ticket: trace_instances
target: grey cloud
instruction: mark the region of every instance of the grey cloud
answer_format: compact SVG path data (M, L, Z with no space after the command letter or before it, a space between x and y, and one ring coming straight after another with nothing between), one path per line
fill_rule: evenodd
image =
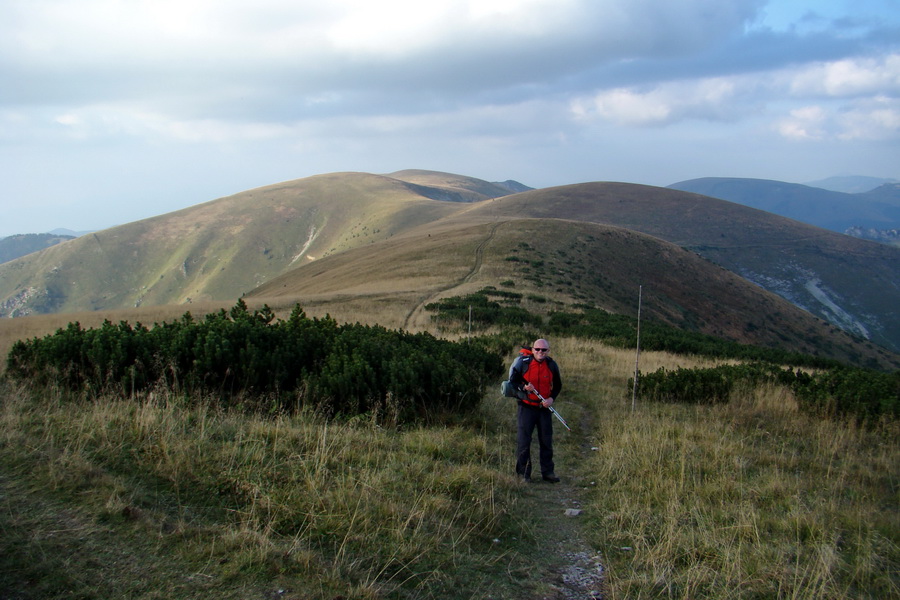
M462 96L503 89L540 90L608 61L688 54L709 45L709 41L738 31L760 6L757 0L723 3L718 0L699 0L662 5L646 0L625 3L583 2L566 17L556 20L557 29L519 34L498 21L495 28L449 29L438 34L433 42L406 54L354 53L332 45L322 33L305 32L302 23L277 23L277 3L255 20L249 15L229 15L229 19L247 18L248 33L231 42L213 37L208 45L181 40L173 43L164 36L143 32L131 47L127 33L96 41L88 35L62 31L55 42L51 31L20 33L32 43L5 43L0 50L0 73L9 84L0 99L6 105L62 102L69 97L75 102L138 100L146 102L179 95L188 109L194 102L211 110L226 103L229 97L216 94L240 81L251 91L259 85L259 95L299 92L313 95L331 89L352 96L380 90L401 94L410 90ZM313 35L305 44L287 38L279 45L278 36L302 36ZM92 23L90 33L106 30ZM42 55L42 47L53 54Z
M0 151L23 198L70 188L72 198L122 197L140 187L148 197L175 185L171 198L209 199L210 195L328 170L388 171L411 167L455 170L482 177L518 178L534 186L611 178L660 183L711 175L733 163L749 175L780 179L805 169L795 180L811 180L852 168L895 168L896 145L866 146L879 111L891 118L898 111L893 91L885 104L872 103L872 93L849 96L804 113L824 95L813 86L791 88L794 70L814 78L814 65L900 53L900 18L873 12L871 3L854 6L853 18L828 18L816 13L790 27L790 15L769 30L765 7L782 7L781 0L534 0L495 6L530 6L532 12L470 16L469 3L440 0L420 4L423 12L436 4L445 11L419 30L406 23L380 32L373 23L366 40L336 31L350 3L395 21L409 16L387 0L377 5L359 0L262 0L218 3L171 0L137 3L144 10L174 10L146 27L127 15L133 4L86 0L0 2ZM779 146L777 130L822 131L825 145L793 146ZM122 34L119 22L106 23L97 8L114 5L131 29ZM130 163L147 165L114 190L115 171ZM84 174L79 182L60 186L37 173ZM203 26L194 29L190 9L201 9ZM691 154L662 152L673 145L691 149ZM717 77L734 87L716 94ZM854 135L852 151L836 137ZM580 102L586 107L581 119L572 108ZM46 16L61 6L67 14ZM475 172L490 167L504 172ZM109 189L90 187L102 181Z

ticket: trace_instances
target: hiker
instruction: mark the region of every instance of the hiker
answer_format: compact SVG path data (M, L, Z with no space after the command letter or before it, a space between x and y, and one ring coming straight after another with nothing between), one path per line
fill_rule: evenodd
M559 367L555 361L548 356L550 348L549 342L544 339L537 339L530 348L523 348L509 370L509 383L515 390L524 390L518 401L517 426L517 453L516 474L526 482L531 482L532 465L531 458L531 446L533 431L537 428L539 447L540 466L543 480L553 483L561 481L554 471L552 440L553 426L551 413L549 409L561 390L562 385Z

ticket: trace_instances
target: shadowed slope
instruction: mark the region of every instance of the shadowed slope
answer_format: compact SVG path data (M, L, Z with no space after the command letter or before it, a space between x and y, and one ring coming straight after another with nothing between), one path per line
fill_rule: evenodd
M681 191L622 183L588 183L532 191L481 203L468 212L494 218L513 217L568 218L623 227L646 233L690 249L847 331L859 335L896 351L900 350L900 249L839 234L737 204Z
M490 286L500 286L524 294L524 306L539 312L579 303L592 303L613 313L636 314L638 287L644 287L644 316L674 325L743 342L813 353L826 346L833 358L887 366L897 357L872 349L776 296L676 245L633 231L595 224L555 219L522 219L475 223L472 214L421 227L417 231L362 249L356 249L304 266L271 281L249 294L248 299L283 306L296 301L305 306L326 305L333 316L363 320L375 313L380 324L417 330L431 327L423 306L442 297L463 295Z
M450 173L423 170L409 169L388 174L387 176L399 180L418 186L423 186L422 194L427 197L440 200L463 202L472 202L509 195L511 191L496 184L482 180Z

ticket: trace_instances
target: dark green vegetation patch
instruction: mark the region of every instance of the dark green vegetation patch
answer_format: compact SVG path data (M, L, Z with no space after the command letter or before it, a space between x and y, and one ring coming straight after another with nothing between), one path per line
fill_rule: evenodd
M844 365L835 360L772 348L742 344L698 332L688 331L653 321L643 321L641 325L641 349L746 361L740 365L725 365L703 369L660 370L649 374L639 374L639 392L643 398L657 401L707 404L727 401L735 387L774 383L790 388L804 408L813 412L851 416L863 420L900 417L900 372L887 373ZM618 348L635 348L637 340L637 318L613 314L589 305L576 305L571 312L553 311L545 317L531 313L519 306L521 295L487 288L464 297L448 298L428 306L437 313L434 318L445 325L464 325L471 309L472 328L483 329L488 326L522 326L532 332L519 335L522 340L532 339L538 330L550 336L562 336L600 340ZM813 375L799 368L817 369ZM508 331L497 338L509 340Z
M620 348L635 348L637 340L637 318L608 312L586 304L573 305L571 311L551 311L545 316L533 313L520 306L523 295L488 287L467 296L446 298L439 302L427 305L427 309L436 313L432 318L443 326L463 328L471 320L472 330L483 331L489 327L521 327L540 330L548 335L595 339ZM831 359L773 348L742 344L699 332L687 330L655 321L645 319L641 324L641 349L743 360L753 360L815 368L829 368L839 366L839 362ZM528 301L544 305L546 298L529 295Z
M188 312L179 321L153 326L105 323L99 329L83 329L77 322L46 337L17 342L8 355L7 372L12 378L29 379L39 384L57 383L71 390L97 394L111 390L131 394L160 384L192 394L212 394L231 404L244 403L279 411L312 408L329 416L373 413L393 423L432 418L469 409L482 397L486 385L495 380L502 367L500 357L473 345L465 346L424 333L412 334L376 326L339 325L332 318L309 319L297 305L287 321L277 321L268 306L251 313L242 300L228 312L222 310L196 322Z
M726 365L710 368L668 370L664 368L652 373L639 376L639 388L642 397L658 401L707 404L727 401L738 386L751 387L766 383L776 383L790 388L803 407L812 412L853 416L861 420L876 420L884 416L896 419L900 414L900 372L884 373L850 367L837 367L812 374L763 363L752 363L740 365Z

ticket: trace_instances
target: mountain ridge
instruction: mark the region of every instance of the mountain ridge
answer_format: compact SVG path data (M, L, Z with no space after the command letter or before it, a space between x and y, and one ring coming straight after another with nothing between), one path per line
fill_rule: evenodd
M862 176L834 176L823 179L809 182L804 182L803 185L820 188L833 191L851 193L863 193L871 191L886 184L898 183L897 179Z
M843 235L756 209L698 194L631 184L597 182L537 190L496 200L493 213L544 217L576 215L578 219L628 228L655 236L687 248L767 289L776 293L820 317L892 349L900 346L900 249Z
M900 227L900 184L886 184L864 193L848 193L773 180L744 178L706 177L670 184L668 188L700 194L740 204L841 233L853 227L881 229L895 229Z
M771 290L787 285L795 303L833 323L848 315L843 327L888 348L899 339L896 288L880 295L879 305L865 305L863 280L882 286L898 273L884 266L896 260L896 251L729 202L677 190L623 183L597 182L510 193L490 182L446 173L414 170L398 172L398 177L353 172L325 174L261 187L69 241L65 252L52 248L0 266L0 315L121 309L135 306L191 303L273 293L269 285L295 271L316 284L304 292L304 300L326 303L381 294L381 303L404 302L414 322L416 307L441 290L441 281L455 281L454 270L413 260L439 241L445 242L443 253L471 257L485 240L471 233L507 221L550 222L558 233L560 222L580 232L583 223L634 231L679 246L709 262L710 278L723 267ZM561 288L560 303L590 301L617 311L628 309L614 282L576 293L580 280L592 275L581 266ZM500 281L521 265L486 256L481 245L486 279L460 265L471 286ZM773 324L738 300L724 299L753 329L774 328ZM670 319L682 313L681 325L699 327L703 319L694 306L669 307ZM842 355L878 355L864 340L847 341L841 335ZM350 251L358 261L355 267L340 267L356 277L340 283L337 271L327 269ZM602 270L602 263L587 246L569 251L572 264L591 263ZM653 271L670 284L666 303L677 304L676 285L665 272ZM417 251L401 253L409 265L390 256L412 239ZM467 202L434 200L431 196L452 193L475 199ZM616 236L590 234L597 240L625 242ZM619 268L616 277L632 286L636 283ZM807 328L821 341L824 335L811 321ZM534 245L553 248L552 237ZM576 268L559 260L560 272ZM728 335L739 336L740 328L730 325ZM689 296L695 305L703 305L698 296ZM606 246L611 255L620 251L615 246ZM794 313L779 307L779 314ZM544 274L555 281L558 274Z
M28 254L39 251L51 246L73 239L76 236L54 233L45 233L43 234L19 234L0 238L0 264L7 262Z
M504 280L504 289L524 295L523 306L539 312L574 302L586 302L613 313L634 314L639 287L644 289L644 317L688 329L750 344L774 347L782 344L804 353L816 353L818 345L828 340L841 348L835 352L842 360L858 360L858 344L845 334L835 336L830 326L779 297L677 245L637 231L585 221L528 217L506 220L494 220L467 213L448 218L437 232L429 225L382 243L379 253L361 247L304 266L276 278L248 294L246 299L283 306L295 298L314 303L336 298L355 303L368 294L369 303L388 302L388 293L404 295L393 300L409 308L406 319L399 320L393 310L394 320L380 320L387 326L410 328L427 326L424 306L447 296L464 296ZM537 253L535 245L543 235L554 240L553 246ZM385 260L397 266L385 274L374 265Z

